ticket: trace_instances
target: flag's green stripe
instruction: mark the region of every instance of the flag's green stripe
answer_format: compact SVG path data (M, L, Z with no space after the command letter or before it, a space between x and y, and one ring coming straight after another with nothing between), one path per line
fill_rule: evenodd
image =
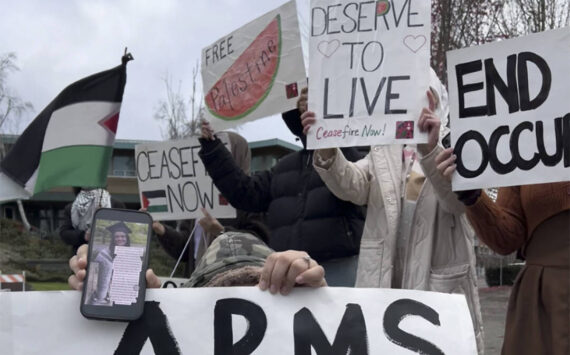
M149 206L147 207L147 211L151 213L158 212L168 212L168 210L167 205L157 205L155 206Z
M48 151L41 154L37 180L34 189L34 194L54 187L61 186L104 187L105 188L109 164L112 154L112 146L69 146Z

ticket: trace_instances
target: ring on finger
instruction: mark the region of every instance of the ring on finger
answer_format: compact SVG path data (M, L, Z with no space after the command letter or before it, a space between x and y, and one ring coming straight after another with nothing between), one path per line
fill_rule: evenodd
M307 268L310 269L311 267L311 257L308 255L306 255L301 258L306 261L307 265Z

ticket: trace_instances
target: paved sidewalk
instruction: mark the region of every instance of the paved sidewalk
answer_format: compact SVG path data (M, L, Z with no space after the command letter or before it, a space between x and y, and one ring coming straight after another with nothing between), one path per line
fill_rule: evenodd
M498 355L500 354L503 341L507 305L511 290L511 286L503 286L501 287L480 288L479 291L484 327L485 355Z

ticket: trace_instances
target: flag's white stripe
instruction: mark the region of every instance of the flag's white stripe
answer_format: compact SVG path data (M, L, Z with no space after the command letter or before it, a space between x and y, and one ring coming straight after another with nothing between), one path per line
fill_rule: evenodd
M156 198L148 198L149 204L149 206L164 205L168 204L167 203L167 201L165 197L158 197Z
M7 176L0 172L0 202L15 200L29 199L32 194L27 191L22 187Z
M121 103L103 102L80 102L82 103L73 104L54 111L46 129L42 152L66 146L81 145L112 145L116 136L99 124L102 119L119 112Z
M38 174L39 166L38 166L32 175L29 179L25 184L25 189L29 194L31 196L34 194L35 186L37 179Z

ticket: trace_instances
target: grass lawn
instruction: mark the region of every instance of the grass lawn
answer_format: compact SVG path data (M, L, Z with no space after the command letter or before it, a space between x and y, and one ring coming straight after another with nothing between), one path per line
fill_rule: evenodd
M66 282L28 282L33 288L34 291L44 291L63 290L70 290L70 288Z

